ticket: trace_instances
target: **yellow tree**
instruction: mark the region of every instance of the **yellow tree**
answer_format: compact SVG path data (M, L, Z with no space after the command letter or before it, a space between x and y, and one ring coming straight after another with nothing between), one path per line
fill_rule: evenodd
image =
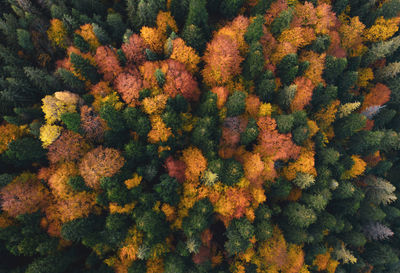
M189 72L193 73L198 71L198 67L196 66L200 63L200 58L196 53L194 49L186 45L183 39L179 38L177 38L173 40L172 44L173 48L171 53L170 58L178 61L184 64L186 68Z
M8 144L17 139L23 136L23 135L26 131L24 127L19 127L15 125L6 123L0 126L0 154L4 152L8 148Z
M396 17L388 19L386 19L382 16L378 18L377 18L374 25L369 28L370 29L365 30L364 35L365 40L372 42L384 41L393 36L398 30L399 29L400 17Z
M165 36L163 32L155 28L149 28L151 27L143 26L140 31L140 35L143 40L150 48L153 51L160 54L163 52L163 48L164 42L165 42L167 37Z
M363 174L364 171L366 167L366 162L362 160L359 156L355 155L352 155L351 157L354 162L353 166L350 169L343 173L342 178L343 179L349 179L354 178L362 174Z
M68 46L69 41L68 40L68 34L66 29L62 21L56 18L54 18L50 20L50 26L47 32L48 37L51 42L53 46L57 46L66 49Z
M186 164L185 176L187 180L193 181L197 181L201 173L206 170L207 166L207 161L200 150L198 148L194 147L190 147L182 151L182 156L181 160Z
M94 52L96 51L97 47L99 47L101 45L96 36L93 30L93 28L92 24L87 24L79 26L81 28L75 31L75 32L81 36L90 46L90 50Z

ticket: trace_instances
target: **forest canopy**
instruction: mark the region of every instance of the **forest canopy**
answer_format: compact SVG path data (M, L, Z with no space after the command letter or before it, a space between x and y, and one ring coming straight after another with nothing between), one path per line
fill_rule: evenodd
M0 273L96 273L336 273L400 273L400 179L400 0L318 0L0 0L0 194Z

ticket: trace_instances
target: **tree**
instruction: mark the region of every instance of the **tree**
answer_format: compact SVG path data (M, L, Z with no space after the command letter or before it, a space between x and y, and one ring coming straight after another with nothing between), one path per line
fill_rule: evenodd
M72 52L70 56L72 65L75 71L81 76L87 80L89 80L92 84L96 84L100 81L100 77L97 72L97 69L92 65L88 59L84 58L81 56Z
M260 131L258 138L258 143L256 147L255 146L255 151L259 152L263 156L272 156L272 160L286 160L290 158L296 159L301 149L291 141L291 134L279 134L276 128L276 122L274 119L267 117L263 117L258 120L257 124Z
M136 34L132 34L129 38L128 42L122 44L121 48L124 53L124 54L128 61L129 62L136 63L134 64L140 65L145 62L146 58L144 50L145 50L145 44L143 40L140 36Z
M31 39L31 35L30 32L24 29L17 28L19 29L15 30L17 31L17 34L18 44L29 53L31 53L34 51L34 47Z
M294 80L294 84L296 85L296 93L291 103L290 107L293 113L295 111L303 110L305 106L307 106L311 100L313 92L314 86L311 81L310 79L303 77L299 77Z
M395 194L392 192L394 192L396 188L388 181L382 178L371 176L367 176L365 180L364 181L368 186L366 192L367 199L377 205L380 204L386 205L396 200L397 198Z
M193 48L189 47L185 44L185 41L180 38L177 38L173 40L172 45L173 49L169 59L172 59L182 63L185 64L186 70L187 70L192 73L196 73L198 69L197 65L198 65L200 61L200 57L198 56Z
M196 181L199 177L202 172L206 170L207 166L207 162L206 158L202 155L202 153L198 148L190 147L189 147L182 152L182 160L185 164L186 166L185 175L186 179L187 179L191 181Z
M228 97L228 99L226 103L227 112L227 116L231 117L234 116L238 116L244 113L245 109L245 97L246 97L245 93L239 91L235 91L232 95Z
M342 24L339 30L339 32L341 36L341 46L349 52L350 56L355 56L360 54L362 50L363 47L362 42L362 37L361 37L364 31L365 27L365 26L361 21L360 23L358 16L351 18L350 22L346 24Z
M43 149L40 141L34 138L30 137L23 137L25 138L20 138L9 143L8 148L3 154L3 159L4 157L5 162L10 163L18 167L28 167L35 163L40 163L44 161L45 157L45 150Z
M25 130L17 126L12 124L7 123L0 126L0 154L7 150L9 144L15 140L23 136L25 132Z
M97 141L99 141L103 139L105 128L106 130L106 124L104 120L99 117L99 115L94 112L93 108L92 108L85 105L81 108L81 127L85 135L90 139Z
M245 251L251 244L249 240L253 237L255 233L254 228L249 221L245 218L238 218L240 219L235 219L231 221L230 225L228 226L226 234L227 234L228 240L225 245L226 248L229 254L232 255Z
M382 240L387 239L395 234L388 228L388 227L377 222L374 223L372 222L363 227L364 232L366 236L369 240Z
M170 96L170 97L175 98L179 94L189 101L196 101L199 99L200 93L197 83L194 77L185 69L185 65L174 60L167 60L165 63L168 69L165 76L164 92Z
M312 209L308 208L301 204L297 203L290 203L285 209L283 213L287 217L288 221L290 224L300 228L306 228L317 220L315 213Z
M260 40L260 39L263 35L263 29L264 19L261 15L257 15L247 29L247 30L244 36L245 40L248 44L251 44Z
M242 0L222 0L222 2L220 4L220 10L221 14L229 19L233 18L234 17L238 14L240 9L244 3L246 1Z
M111 81L122 72L122 69L119 64L118 58L114 50L113 50L107 46L99 46L96 51L95 60L97 64L99 70L103 75L104 80L109 81Z
M110 177L117 173L124 164L124 159L121 155L119 151L111 148L103 148L101 145L86 154L83 158L81 163L79 167L81 175L85 180L86 185L89 187L97 190L100 189L100 177Z
M140 0L137 5L136 14L136 18L131 19L136 22L135 26L139 29L144 26L148 26L151 27L155 25L156 20L159 10L164 10L165 8L165 0Z
M66 29L62 21L58 19L54 18L50 20L50 26L48 30L47 29L47 34L49 39L52 43L53 46L57 46L66 49L68 45L68 34Z
M114 41L120 41L120 40L124 33L126 29L126 26L121 15L118 13L109 13L107 16L106 21L111 31L112 37Z
M60 68L56 71L56 75L60 77L68 90L70 90L75 93L81 94L85 92L85 85L84 81L80 79L71 72L65 69L61 68Z
M142 80L138 74L120 73L114 82L114 85L117 91L121 94L122 98L128 105L133 107L137 105L138 104L139 94L143 87L143 83Z
M399 48L400 44L400 36L395 36L389 40L376 43L372 44L368 51L363 55L362 64L367 65L368 65L380 59L382 59L386 57L390 54L394 52Z
M50 145L59 137L61 133L63 128L59 126L55 125L45 124L40 129L40 140L42 141L42 145L45 149L46 148Z
M290 22L291 22L293 17L293 13L292 9L288 9L281 12L278 17L275 18L271 24L271 32L274 36L278 36L283 31L288 28L289 28Z
M163 45L167 38L166 36L161 30L144 26L145 27L142 27L140 31L140 35L143 40L148 47L154 52L160 55L163 51Z
M189 3L189 8L185 25L184 29L186 29L192 25L198 28L204 36L203 37L207 39L209 35L208 17L208 13L206 7L206 1L202 0L198 1L194 0L190 0ZM192 46L192 45L189 41L189 45Z
M35 175L28 173L24 173L17 177L10 183L4 187L0 189L0 195L2 199L2 209L7 212L9 216L15 217L21 214L30 213L43 209L46 206L49 199L49 193L47 189L39 182Z
M159 195L162 201L171 205L174 206L179 202L179 196L177 191L179 185L176 179L171 177L167 175L162 175L164 176L160 177L161 181L160 183L155 185L154 188L155 192Z
M400 62L392 62L394 63L390 63L386 66L376 71L376 78L379 80L388 80L396 77L400 72Z
M277 74L281 79L282 83L286 85L290 85L292 83L296 76L298 71L299 66L298 65L298 59L296 54L291 54L287 55L281 60L277 66Z
M96 29L95 25L90 24L80 25L80 29L76 30L75 32L83 38L90 46L90 49L93 53L100 45L100 43L97 37L95 36L98 36L98 33L96 33Z
M363 115L355 113L353 113L348 116L342 119L338 120L335 124L335 135L339 138L345 138L351 136L364 127L366 123L366 117Z
M206 51L204 55L205 66L202 72L205 81L209 86L223 85L232 79L235 75L240 74L241 70L240 65L243 59L240 55L237 46L228 36L222 35L216 35L213 39L207 46Z
M363 174L364 170L365 170L366 164L359 156L353 155L352 154L351 158L354 163L353 164L351 168L343 173L342 178L343 179L349 179L354 178L362 174Z
M383 41L384 41L391 37L397 32L398 28L399 18L393 18L387 19L382 16L375 20L375 24L365 31L364 35L365 39L372 42Z
M264 60L263 56L262 47L260 43L258 42L253 42L250 46L250 50L246 59L243 64L243 74L249 79L255 79L263 72L264 64Z

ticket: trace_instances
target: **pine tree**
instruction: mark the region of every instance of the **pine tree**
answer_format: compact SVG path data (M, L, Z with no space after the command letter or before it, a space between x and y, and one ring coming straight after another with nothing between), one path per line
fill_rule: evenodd
M393 194L396 188L388 181L382 178L372 176L368 176L367 178L366 176L365 182L368 186L367 191L367 198L372 202L377 205L381 204L386 205L396 200L397 198L395 194Z
M202 0L190 0L189 5L189 9L187 17L183 31L183 38L188 44L190 46L201 52L204 50L206 42L209 36L210 29L208 23L208 13L206 7L206 1Z
M296 54L289 54L284 57L277 66L277 74L281 79L282 83L286 85L290 85L292 83L296 76L298 72L299 67L298 64L298 59Z
M243 0L222 0L222 2L220 4L220 10L221 14L229 19L231 19L235 17L238 13L240 8L241 8L245 1Z
M97 69L92 65L88 59L86 59L81 56L74 53L72 53L70 57L71 57L71 62L75 70L86 79L90 81L91 83L95 84L99 82L100 81L100 77L97 72Z

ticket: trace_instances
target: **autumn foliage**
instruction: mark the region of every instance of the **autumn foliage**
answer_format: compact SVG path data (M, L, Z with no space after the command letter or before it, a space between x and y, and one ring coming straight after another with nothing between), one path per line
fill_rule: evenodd
M224 0L58 1L17 1L1 3L0 38L0 252L5 261L1 272L83 272L158 273L215 272L224 273L397 272L400 253L398 239L400 210L397 178L399 158L400 47L398 2L381 0L367 4L355 1Z

